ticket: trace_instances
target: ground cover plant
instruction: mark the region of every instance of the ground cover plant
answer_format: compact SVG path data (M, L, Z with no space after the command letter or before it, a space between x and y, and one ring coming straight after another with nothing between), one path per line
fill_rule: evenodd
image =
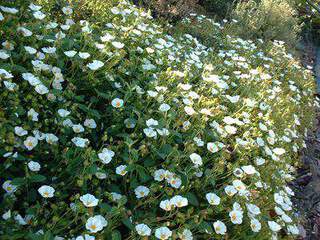
M292 239L298 234L297 221L291 199L293 193L286 183L292 179L297 163L299 150L305 146L303 139L307 128L312 125L313 111L320 104L313 98L314 82L311 71L302 67L285 49L283 42L276 41L267 46L262 40L255 42L220 34L224 26L202 16L193 15L183 21L185 25L210 24L210 31L217 34L215 47L207 47L188 34L173 37L147 13L124 1L105 10L103 14L92 10L93 16L80 12L76 5L37 4L23 0L4 3L0 6L0 29L2 37L0 55L0 149L1 157L0 174L2 183L0 208L1 214L0 229L1 239L240 239Z

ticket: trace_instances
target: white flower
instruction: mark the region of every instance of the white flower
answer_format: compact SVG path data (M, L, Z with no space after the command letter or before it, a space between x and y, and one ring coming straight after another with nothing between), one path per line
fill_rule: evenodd
M111 103L113 107L117 108L121 108L123 106L124 102L123 100L119 98L116 98L112 100Z
M115 154L113 151L106 148L103 148L101 153L98 153L98 156L101 161L105 164L108 164L110 161L111 163L111 161Z
M41 165L39 163L34 161L30 161L29 163L28 161L28 166L31 171L36 171L34 172L40 171Z
M147 90L148 95L151 97L156 97L158 94L158 92L149 90L148 92Z
M160 208L166 211L170 211L174 208L174 204L169 200L164 200L160 202Z
M70 113L70 112L64 109L59 109L58 112L59 116L64 117L68 116Z
M236 103L240 100L240 96L239 95L235 96L232 96L226 95L226 98L232 103Z
M194 109L193 108L189 106L185 106L184 109L187 114L191 116L192 115L196 113Z
M1 69L0 67L0 77L3 78L8 79L13 78L13 75L9 72L4 69Z
M72 50L68 51L65 51L64 54L69 57L73 57L78 53L76 51Z
M157 170L154 172L154 180L159 181L159 182L165 179L166 171L167 170L161 169Z
M175 177L171 177L167 179L167 181L171 186L175 188L179 188L181 186L182 182L180 178Z
M87 64L87 67L91 69L92 70L97 70L105 65L104 64L102 61L97 60L93 60L92 62Z
M73 123L70 119L67 119L63 120L62 124L63 126L72 127L74 124Z
M265 159L260 157L256 159L256 165L260 166L264 164L265 163Z
M159 111L166 112L169 110L170 110L171 107L169 107L171 106L165 103L162 103L159 107Z
M17 84L12 82L7 81L3 81L4 84L6 88L10 91L14 91L17 86Z
M198 146L200 147L204 146L204 141L203 141L199 138L198 137L194 137L193 139L197 145Z
M251 165L246 165L248 166L242 166L241 168L246 174L251 175L256 173L256 172L255 168Z
M226 186L224 190L225 190L225 191L228 196L232 196L237 193L237 191L234 186L230 185L229 185L227 186Z
M164 128L160 129L156 129L156 130L159 134L161 136L168 136L170 133L168 129Z
M157 228L155 231L155 235L157 239L164 240L169 239L172 235L172 231L170 231L170 229L166 227L159 227L161 228Z
M225 234L227 230L226 225L221 221L219 220L213 223L213 225L214 229L217 234L223 235Z
M75 133L79 133L84 132L84 129L82 125L80 124L76 124L72 126L72 128Z
M157 132L152 128L146 128L144 129L143 130L143 131L147 137L154 137L154 139L157 135Z
M4 60L9 58L11 56L4 51L1 51L0 49L0 59Z
M80 198L80 201L85 205L83 206L90 207L94 207L98 205L99 199L95 198L95 196L90 194L84 194L86 195L82 195Z
M78 147L84 148L85 147L89 144L89 140L84 138L78 137L74 137L71 141Z
M21 32L24 37L28 37L32 36L33 33L28 29L24 27L19 27L18 26L17 31Z
M108 42L114 39L115 37L108 33L105 33L105 35L100 37L101 41L104 42Z
M114 41L114 42L111 43L114 47L118 49L122 49L124 46L124 44L123 43Z
M268 221L268 225L270 229L274 232L276 232L280 231L281 227L279 224L273 221Z
M282 155L286 152L285 149L281 148L276 148L272 150L274 151L273 152L277 155L281 156Z
M233 183L234 188L239 192L242 192L246 190L246 187L243 183L243 182L237 179L238 180L234 180Z
M259 124L259 128L263 131L268 131L268 130L267 126L260 122Z
M135 192L135 194L138 199L141 198L146 197L149 193L150 192L149 188L148 188L144 186L139 186L134 190Z
M73 12L72 8L68 6L67 7L63 7L62 10L65 15L71 15Z
M256 139L258 146L264 146L265 144L264 140L261 138L259 137Z
M0 8L3 12L8 13L15 14L19 12L18 9L14 8L7 7L3 6L0 6Z
M90 231L91 233L95 233L102 230L103 228L107 226L108 222L107 221L104 217L100 215L96 215L96 216L91 217L87 220L86 225L86 229Z
M21 127L17 126L13 129L15 129L15 134L19 136L23 136L29 134L27 133L29 132Z
M39 11L42 7L38 5L36 5L32 3L29 5L29 8L34 11Z
M38 190L38 191L42 197L47 198L52 198L54 195L55 189L53 187L46 185L41 186Z
M210 205L219 205L220 203L220 197L218 196L214 193L207 193L206 196L206 198Z
M299 228L295 225L288 225L287 228L288 232L294 235L298 235L299 233Z
M232 223L235 224L240 224L242 223L243 215L242 211L236 210L234 210L230 212L229 215Z
M116 169L116 173L119 175L123 176L126 175L127 172L126 167L127 169L127 165L119 165Z
M152 118L150 120L149 118L146 122L146 125L150 128L152 128L158 126L158 121Z
M189 156L193 164L195 164L196 167L201 166L203 164L201 156L196 153L193 153Z
M38 114L32 107L27 113L28 117L30 117L32 121L38 121L39 112Z
M111 192L112 198L113 201L117 201L121 199L122 197L122 195L118 193L114 192Z
M250 225L250 226L253 232L259 232L261 229L261 224L258 220L253 218L252 220L251 218Z
M137 224L135 227L135 228L137 232L140 236L150 236L151 234L151 229L147 226L149 225L143 224Z
M74 240L95 240L95 237L93 236L91 236L87 234L85 234L84 238L83 236L79 236ZM54 240L56 240L55 238Z
M226 125L225 127L225 131L229 134L236 134L237 130L237 128L233 126L229 125Z
M177 207L180 208L188 205L188 199L179 195L177 195L170 199L170 202Z
M89 128L93 129L97 127L97 125L94 119L86 119L84 122L84 126Z
M2 213L2 218L5 220L9 220L7 219L11 218L11 210L9 209L8 211L3 214Z
M2 185L2 187L6 192L10 194L11 193L15 192L17 189L17 187L11 183L13 181L9 180L6 180Z
M86 52L79 52L78 54L80 58L85 59L89 58L90 56L90 54Z
M278 193L274 193L274 201L279 204L281 205L284 203L284 199L283 196L282 196Z
M14 48L14 44L10 42L7 40L3 42L2 45L4 48L4 49L9 50L13 50Z
M193 236L191 231L188 229L184 229L183 232L178 234L180 239L183 240L193 240Z
M212 142L208 142L207 144L207 148L210 152L215 153L219 151L219 150L218 146L214 143Z
M37 77L30 73L23 73L22 76L23 79L29 82L30 85L35 86L39 84L41 84L41 82Z
M28 150L32 150L38 143L38 139L34 137L30 136L29 135L25 141L24 140L24 145Z
M291 216L290 218L287 214L283 214L281 217L284 222L287 223L291 223L292 221Z
M33 16L37 19L41 20L45 18L47 16L45 14L40 11L37 11L33 13Z
M249 212L253 215L257 215L261 213L260 208L257 206L253 204L246 204L246 206Z
M57 136L51 133L47 133L45 136L46 142L50 144L54 144L55 143L59 140Z
M36 85L35 90L37 93L42 94L40 95L46 94L50 91L48 89L45 85L41 84L37 84L39 85Z
M13 218L19 223L17 224L23 225L27 225L27 223L24 219L20 214L18 214Z

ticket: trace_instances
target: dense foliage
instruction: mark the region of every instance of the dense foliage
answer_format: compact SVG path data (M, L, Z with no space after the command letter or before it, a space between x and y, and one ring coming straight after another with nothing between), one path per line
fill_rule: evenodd
M314 85L311 71L303 68L285 49L282 42L275 42L262 52L263 41L254 42L222 35L223 25L201 16L191 16L182 23L191 25L195 22L209 25L217 39L215 48L207 48L191 35L171 36L145 12L124 1L100 14L98 10L82 13L77 6L59 6L48 3L42 6L22 0L0 5L0 30L2 35L0 57L0 150L2 162L0 168L2 184L0 209L2 217L0 224L1 239L188 239L251 239L290 238L298 233L291 198L293 193L287 184L293 177L300 149L305 146L303 137L312 123L314 109L319 103L313 99ZM87 15L88 19L78 19Z
M285 41L290 48L294 48L299 40L299 35L301 28L301 23L294 3L289 0L268 0L254 1L249 1L239 2L231 12L230 17L235 20L237 20L230 25L230 32L237 36L240 36L247 39L253 39L260 38L266 41L274 40Z

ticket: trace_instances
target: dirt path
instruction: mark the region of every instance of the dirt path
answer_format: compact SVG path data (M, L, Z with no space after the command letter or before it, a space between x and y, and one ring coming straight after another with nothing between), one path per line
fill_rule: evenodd
M301 158L301 167L298 171L296 180L292 184L296 194L294 201L298 211L297 213L301 220L301 224L300 228L302 240L320 240L320 114L317 114L317 118L315 122L315 130L309 133L309 137L306 139L307 148L302 151ZM305 63L309 65L314 65L314 70L316 75L318 86L318 93L320 93L320 48L316 49L313 45L309 45L306 50L302 60Z

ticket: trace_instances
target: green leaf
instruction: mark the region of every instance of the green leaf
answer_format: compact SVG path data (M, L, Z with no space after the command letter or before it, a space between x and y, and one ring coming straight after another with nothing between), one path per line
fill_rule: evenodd
M28 179L32 182L42 182L46 180L46 177L42 175L38 174L34 175L33 175Z
M96 164L92 164L86 171L88 174L95 174L96 173L98 168Z
M199 206L199 202L195 194L194 194L190 192L186 194L186 198L187 196L188 201L191 205L198 206Z
M132 223L129 218L125 218L127 219L123 219L122 222L123 224L131 230L135 229L134 228L134 225Z
M157 164L155 160L151 158L146 158L148 159L144 159L143 164L145 167L151 167L156 165Z
M118 230L114 230L112 233L112 240L121 240L122 238L121 239L121 234Z
M25 179L23 178L14 178L11 183L16 186L19 186L24 184L25 183Z
M110 94L108 94L101 92L96 89L95 90L95 91L99 97L103 98L104 99L109 100L110 98Z
M47 231L44 235L43 240L53 240L54 238L53 234L49 231Z
M212 233L213 231L212 227L208 222L202 221L198 226L198 230L203 233Z
M99 203L99 207L100 207L102 212L106 213L110 212L112 208L109 204L105 203L101 203L100 205Z
M159 156L163 159L164 159L171 153L173 149L171 145L167 144L166 144L161 147L160 148L158 152L157 152Z

